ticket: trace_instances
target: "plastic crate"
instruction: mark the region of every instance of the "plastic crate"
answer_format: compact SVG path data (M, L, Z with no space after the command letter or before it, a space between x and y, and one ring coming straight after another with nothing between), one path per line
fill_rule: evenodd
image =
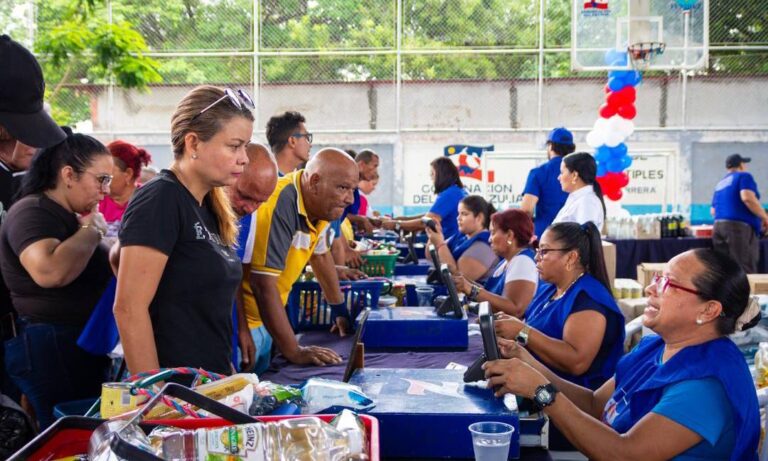
M10 458L9 461L39 461L57 459L87 453L89 440L93 432L104 420L74 416L60 419ZM380 460L379 433L378 420L374 417L360 414L360 417L365 426L368 438L368 447L371 461L376 461ZM218 418L202 419L164 420L162 424L187 429L193 429L205 427L213 428L231 425L228 421ZM261 416L256 419L266 422L277 421L290 418L306 417L302 415L295 416ZM144 430L148 431L162 421L148 421L140 425ZM327 422L331 420L335 415L314 415Z
M286 307L289 320L295 332L311 330L322 330L330 328L334 322L331 310L323 296L319 282L295 282L288 298ZM354 282L342 282L340 286L352 319L356 318L361 311L368 307L376 308L384 283L383 281L358 281Z
M364 264L360 267L360 270L369 276L375 276L391 277L393 276L399 252L393 254L383 255L361 255Z

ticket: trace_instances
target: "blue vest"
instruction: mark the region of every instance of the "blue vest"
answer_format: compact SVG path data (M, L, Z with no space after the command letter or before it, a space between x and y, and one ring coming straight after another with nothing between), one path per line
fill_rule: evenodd
M616 341L612 344L610 353L598 367L579 376L575 376L559 370L552 370L564 379L591 389L596 379L605 382L613 376L618 362L623 355L624 331L624 317L611 294L599 281L589 274L584 274L568 289L563 297L555 301L549 301L556 291L556 286L549 283L541 283L539 288L526 312L525 319L526 323L546 335L555 339L562 340L565 323L570 314L577 295L583 291L594 301L615 314L621 321L613 323L621 330L616 332Z
M463 253L471 247L475 242L479 241L489 245L490 231L481 231L469 239L465 234L457 233L448 239L446 243L452 255L457 262Z
M485 289L492 293L503 297L503 294L506 280L506 270L502 270L500 274L496 276L500 268L507 264L507 260L502 258L498 265L494 269L490 277L486 281L484 285ZM514 257L521 256L529 257L534 261L535 254L532 248L525 248ZM511 263L510 259L509 263Z
M661 337L653 335L643 339L633 351L621 360L617 367L615 381L615 390L604 411L603 420L608 423L619 433L626 433L659 402L666 386L682 381L709 378L715 378L722 384L733 410L736 441L730 460L756 460L760 429L759 408L755 389L750 373L743 356L734 343L728 338L720 338L701 344L684 348L665 363L660 362L665 345Z

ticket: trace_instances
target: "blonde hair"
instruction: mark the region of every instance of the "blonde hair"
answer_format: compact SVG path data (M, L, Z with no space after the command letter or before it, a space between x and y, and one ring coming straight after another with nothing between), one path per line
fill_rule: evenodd
M196 87L184 96L177 106L171 121L172 146L175 160L183 157L185 145L185 136L191 132L196 133L199 139L204 142L209 140L219 132L222 127L223 123L237 116L244 117L251 121L255 121L252 114L246 107L238 108L226 100L219 102L202 113L200 112L225 95L224 90L215 86L205 85ZM209 194L212 209L218 221L220 237L225 244L233 245L237 242L238 228L238 219L231 206L228 196L222 187L214 187Z

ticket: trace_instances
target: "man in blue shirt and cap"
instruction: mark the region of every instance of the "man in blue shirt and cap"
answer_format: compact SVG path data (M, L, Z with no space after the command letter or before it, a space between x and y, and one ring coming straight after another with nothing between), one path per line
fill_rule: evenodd
M547 149L548 161L530 171L524 188L521 209L533 216L536 236L540 237L544 231L552 222L568 197L568 193L562 190L558 179L562 157L575 151L575 146L572 133L564 127L557 127L550 132L547 139Z
M739 154L732 154L726 158L726 166L728 173L716 186L712 201L712 211L715 221L713 235L713 245L716 250L724 253L728 253L738 261L747 273L756 273L759 255L759 237L764 229L768 229L768 217L759 200L760 196L755 180L750 173L746 172L745 164L750 162L751 158L743 157Z

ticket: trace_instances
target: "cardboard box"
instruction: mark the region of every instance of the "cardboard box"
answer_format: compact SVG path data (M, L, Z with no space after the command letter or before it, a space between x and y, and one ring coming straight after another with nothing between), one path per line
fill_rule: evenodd
M602 248L607 272L609 280L609 286L613 287L616 273L616 247L612 242L607 242L603 240L602 243Z
M648 298L639 298L635 299L619 299L617 303L625 318L625 324L642 315L648 302Z
M751 294L768 294L768 274L747 274L748 278L750 287Z
M637 281L639 282L643 289L650 284L652 278L654 274L661 274L666 266L666 263L642 263L637 266Z

